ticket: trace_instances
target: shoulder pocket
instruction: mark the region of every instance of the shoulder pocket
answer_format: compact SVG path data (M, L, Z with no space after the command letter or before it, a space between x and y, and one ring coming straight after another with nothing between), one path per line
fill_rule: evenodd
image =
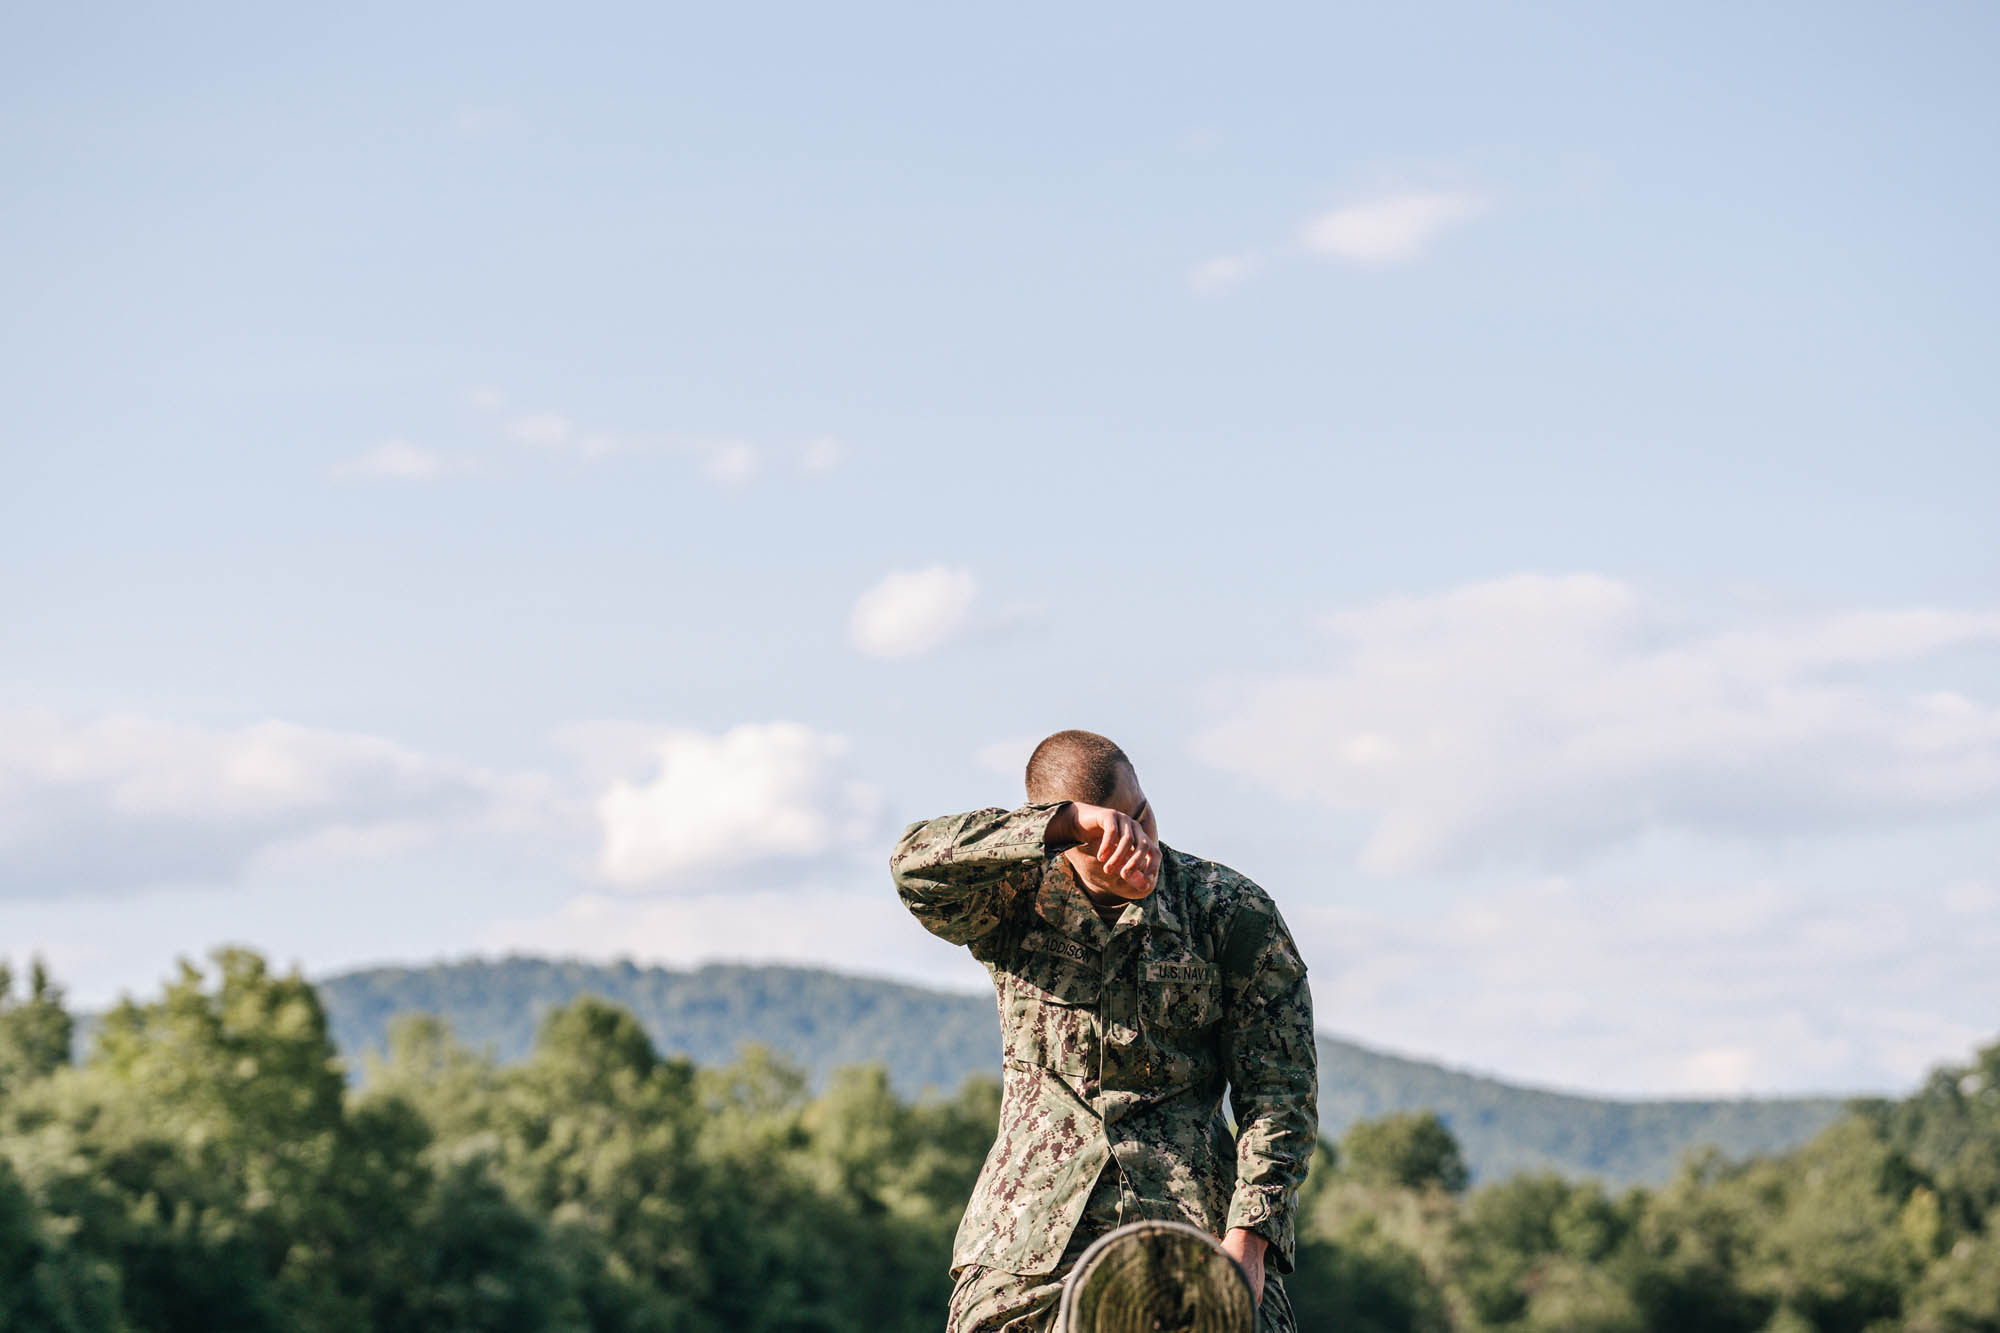
M1149 1023L1155 1026L1174 1029L1201 1029L1218 1022L1221 1016L1222 994L1222 969L1216 965L1197 958L1148 962L1144 967L1143 1011Z
M1046 930L1036 930L1023 937L1012 971L1020 982L1054 1003L1075 1005L1096 1004L1102 989L1102 959L1099 953L1078 942Z
M1085 1074L1094 1068L1095 1017L1103 986L1101 961L1095 953L1064 938L1037 932L1023 941L1005 981L1006 1004L1003 1013L1003 1048L1009 1062L1045 1067L1066 1073Z

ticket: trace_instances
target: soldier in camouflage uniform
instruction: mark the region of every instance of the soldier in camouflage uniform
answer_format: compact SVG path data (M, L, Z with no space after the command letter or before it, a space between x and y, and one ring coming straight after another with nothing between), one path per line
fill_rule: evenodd
M950 1333L1048 1333L1064 1278L1091 1240L1126 1221L1182 1219L1219 1236L1259 1292L1261 1333L1294 1333L1290 1305L1275 1274L1293 1269L1295 1201L1317 1138L1316 1055L1305 964L1269 896L1240 873L1160 845L1152 810L1124 753L1091 732L1063 732L1042 742L1028 768L1030 804L1013 811L987 809L921 822L905 831L890 861L899 896L928 931L971 950L993 977L1002 1021L1004 1080L1000 1126L955 1238ZM1226 1082L1237 1129L1233 1136L1221 1110Z

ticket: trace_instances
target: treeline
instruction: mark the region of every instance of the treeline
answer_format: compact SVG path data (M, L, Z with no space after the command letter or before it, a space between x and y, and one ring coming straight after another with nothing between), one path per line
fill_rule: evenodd
M935 1333L947 1300L949 1239L998 1118L997 1087L979 1082L954 1099L915 1105L895 1098L879 1070L854 1068L811 1097L800 1072L754 1052L721 1069L660 1058L629 1013L586 997L547 1017L531 1059L504 1068L457 1045L437 1020L407 1019L357 1095L350 1093L313 988L244 951L222 951L210 977L187 968L156 1002L123 1004L105 1017L84 1064L69 1065L69 1017L39 969L24 1000L0 1001L0 1328L9 1333L343 1333L536 1332L667 1333L778 1330Z
M1365 1333L1513 1330L1559 1333L2000 1333L2000 1044L1970 1069L1941 1070L1917 1096L1905 1102L1864 1104L1795 1153L1734 1164L1713 1153L1693 1154L1669 1186L1610 1194L1600 1184L1547 1174L1521 1175L1468 1192L1456 1142L1433 1115L1407 1113L1353 1126L1336 1152L1325 1145L1305 1190L1300 1277L1295 1288L1303 1328Z
M349 1330L932 1332L943 1324L950 1237L997 1120L997 1085L975 1078L950 1099L903 1100L878 1067L845 1069L815 1093L800 1070L754 1049L724 1067L663 1058L628 1011L586 996L548 1014L529 1058L509 1065L465 1049L437 1019L405 1018L357 1090L350 1089L314 988L242 951L222 951L207 975L190 968L158 998L107 1014L84 1061L71 1060L72 1019L39 967L22 995L0 974L0 1329L10 1333ZM1941 1070L1910 1100L1862 1104L1798 1153L1737 1163L1697 1156L1664 1188L1610 1194L1599 1185L1531 1174L1471 1189L1460 1145L1434 1115L1401 1114L1355 1124L1322 1151L1302 1201L1300 1271L1289 1281L1306 1330L1478 1330L2000 1333L2000 1045L1969 1068Z
M841 1066L879 1063L887 1068L892 1086L904 1095L958 1087L967 1077L993 1073L1000 1063L999 1029L992 993L945 993L874 978L784 966L712 964L689 970L575 960L511 957L347 972L315 982L336 1043L357 1069L366 1052L384 1050L395 1018L412 1011L444 1015L457 1038L506 1062L527 1058L542 1016L586 993L603 997L630 1011L662 1052L685 1054L700 1064L727 1063L746 1042L770 1046L805 1068L818 1088ZM1321 1125L1336 1138L1352 1123L1407 1110L1434 1110L1453 1127L1476 1182L1544 1169L1625 1184L1665 1184L1690 1146L1715 1145L1734 1158L1781 1152L1796 1148L1840 1116L1843 1104L1827 1098L1625 1101L1570 1095L1518 1086L1320 1035Z
M702 1065L728 1063L746 1043L768 1046L806 1069L816 1088L846 1065L883 1063L897 1092L913 1097L926 1088L955 1089L968 1075L997 1071L1002 1050L992 994L947 994L882 979L807 968L768 965L708 964L689 971L608 961L515 957L353 971L315 980L336 1045L358 1066L366 1052L383 1050L395 1020L413 1011L446 1017L456 1037L475 1050L491 1049L503 1063L524 1059L533 1048L542 1017L588 993L608 1000L632 1013L663 1053L683 1054Z

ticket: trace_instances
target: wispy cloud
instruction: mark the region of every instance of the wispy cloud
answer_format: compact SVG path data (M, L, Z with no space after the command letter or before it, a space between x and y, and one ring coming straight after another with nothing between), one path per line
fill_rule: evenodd
M131 890L160 884L231 881L255 864L304 854L371 854L429 840L452 830L534 822L546 808L547 790L538 778L505 775L424 753L381 737L268 721L227 729L204 728L134 714L80 720L49 713L0 714L0 895L26 896Z
M1245 252L1214 257L1195 266L1190 272L1188 278L1191 289L1198 295L1213 296L1222 294L1253 275L1263 267L1264 260L1261 255Z
M416 446L401 440L389 440L334 467L334 476L345 479L423 482L434 480L444 475L448 469L446 459L438 452Z
M566 445L576 434L574 424L560 414L541 412L515 418L507 423L505 430L510 438L523 443L545 446Z
M831 436L820 436L805 443L799 451L798 464L800 471L808 475L825 475L840 467L846 460L848 453L843 441Z
M625 447L625 442L613 435L602 431L584 431L568 418L556 413L544 411L515 417L506 423L505 431L509 438L524 444L568 453L585 460L601 459Z
M845 446L833 436L817 436L795 445L772 444L739 437L586 428L571 417L553 410L513 415L500 424L501 433L512 442L594 463L616 455L666 455L687 458L701 478L720 487L736 488L749 485L765 476L767 459L773 455L796 457L799 472L819 476L839 466L846 456ZM485 387L471 391L467 400L482 413L495 416L504 407L505 397L496 389Z
M1394 194L1342 207L1310 220L1300 231L1300 242L1309 253L1363 265L1384 265L1408 262L1422 257L1448 229L1485 213L1489 204L1481 197L1467 192L1421 191Z
M703 447L704 457L701 468L704 477L718 485L734 487L746 485L756 477L760 469L760 452L751 444L737 439L711 443Z
M1445 232L1487 212L1490 205L1484 196L1466 191L1432 190L1388 194L1346 205L1308 220L1297 230L1296 241L1220 254L1194 265L1186 275L1190 290L1199 297L1218 297L1268 268L1301 258L1330 259L1361 266L1378 267L1409 263L1426 256Z
M2000 896L1970 891L1991 886L1908 884L1895 893L1848 897L1820 890L1809 877L1663 880L1628 869L1568 878L1519 880L1419 915L1358 895L1351 905L1316 906L1284 900L1286 917L1314 965L1314 999L1330 1028L1374 1043L1553 1086L1626 1094L1731 1095L1784 1090L1847 1093L1908 1087L1937 1061L1961 1056L1991 1036L1990 1016L2000 1004L2000 974L1987 963L2000 949Z
M978 585L968 569L940 565L916 570L892 572L862 594L855 603L850 618L850 640L856 649L867 655L891 660L923 656L944 646L967 628Z
M1756 618L1748 623L1690 626L1636 587L1602 576L1520 576L1376 603L1329 618L1339 648L1328 670L1258 681L1196 743L1203 758L1293 797L1371 818L1360 864L1383 873L1517 863L1565 867L1659 830L1726 838L1909 823L2000 810L2000 707L1948 689L1909 690L1869 678L1869 668L1918 662L1959 646L2000 642L2000 612L1917 609Z

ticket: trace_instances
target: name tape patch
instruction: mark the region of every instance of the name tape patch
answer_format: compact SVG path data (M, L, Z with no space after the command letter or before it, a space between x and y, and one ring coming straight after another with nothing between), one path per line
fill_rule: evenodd
M1145 967L1145 979L1149 982L1163 982L1209 984L1219 984L1221 970L1213 964L1201 963L1153 962Z
M1027 950L1055 955L1076 962L1096 962L1096 953L1080 943L1038 930L1023 940L1023 947Z

